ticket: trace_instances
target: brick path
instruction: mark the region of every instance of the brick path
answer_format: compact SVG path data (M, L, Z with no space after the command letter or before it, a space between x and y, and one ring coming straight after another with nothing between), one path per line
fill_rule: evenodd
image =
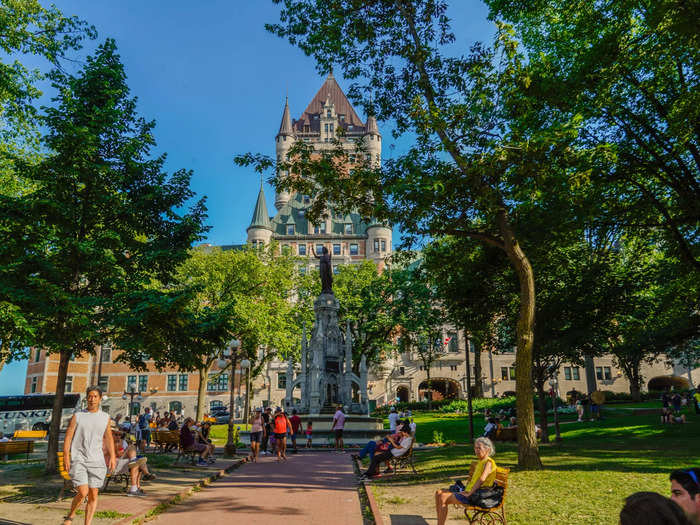
M297 455L290 454L288 462L277 463L276 458L262 457L257 464L248 463L170 509L150 523L156 525L213 525L239 523L254 525L268 525L278 523L282 525L362 525L363 521L350 455L331 452L303 452Z

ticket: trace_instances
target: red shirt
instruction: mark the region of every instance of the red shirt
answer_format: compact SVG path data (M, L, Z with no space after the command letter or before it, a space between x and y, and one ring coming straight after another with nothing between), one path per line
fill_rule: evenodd
M290 421L292 426L292 431L294 434L298 433L299 429L301 425L301 418L297 415L293 415L290 417Z

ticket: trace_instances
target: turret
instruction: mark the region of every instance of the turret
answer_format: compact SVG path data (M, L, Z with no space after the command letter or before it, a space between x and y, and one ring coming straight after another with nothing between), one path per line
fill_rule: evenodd
M287 98L285 102L282 119L278 133L276 137L276 157L278 163L285 162L287 154L295 139L294 131L292 125L289 107ZM291 196L289 192L285 191L277 191L275 198L275 206L278 211L289 202ZM280 172L278 176L283 177L287 176L287 172Z
M269 217L266 204L262 181L250 226L247 228L248 242L254 245L260 245L269 244L272 236L272 224Z
M364 144L373 164L378 167L381 162L381 136L378 129L376 118L370 114L367 119L365 127Z
M392 231L389 226L374 219L372 219L366 230L368 238L367 239L366 253L380 266L382 265L384 260L392 253Z

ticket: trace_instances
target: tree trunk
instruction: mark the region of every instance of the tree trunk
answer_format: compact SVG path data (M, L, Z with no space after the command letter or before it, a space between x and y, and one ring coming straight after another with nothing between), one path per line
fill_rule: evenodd
M431 385L430 370L430 366L426 366L427 381L428 395L428 410L432 410L432 390Z
M482 373L481 355L482 339L478 337L473 338L474 362L474 397L479 398L484 398L483 388Z
M60 356L55 397L52 410L52 417L49 429L49 435L46 466L46 472L52 474L57 471L57 455L59 443L62 414L65 392L65 387L66 379L70 358L72 354L72 349L62 349L59 355Z
M225 454L228 456L233 456L236 452L236 444L233 438L234 433L235 401L235 373L237 364L238 356L237 352L234 352L231 358L231 374L229 400L229 409L230 415L228 424L227 441L225 448Z
M630 385L630 393L633 401L637 402L641 401L641 378L639 370L639 365L637 364L631 371L629 379Z
M542 443L549 443L548 432L547 405L546 402L546 393L544 388L545 380L539 377L536 381L538 396L538 406L540 417L540 426L542 429Z
M517 325L516 382L516 404L518 425L517 429L518 447L518 466L522 468L541 468L542 464L539 456L535 430L533 398L532 364L533 356L535 301L535 290L534 273L530 263L515 237L504 207L497 212L497 221L504 243L505 250L513 267L516 271L520 286L520 296L519 315Z
M206 396L208 380L208 376L209 370L211 365L207 365L198 369L199 375L199 381L197 402L196 421L202 421L204 414L204 404Z

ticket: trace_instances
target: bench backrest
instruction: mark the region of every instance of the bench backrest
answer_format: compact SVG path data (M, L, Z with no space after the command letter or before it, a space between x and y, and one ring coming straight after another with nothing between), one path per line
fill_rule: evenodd
M155 431L153 434L153 441L157 443L168 444L175 444L179 443L179 431Z
M17 440L20 439L44 439L47 434L47 430L16 430L13 435L13 439Z
M504 500L507 487L508 476L510 469L496 466L496 477L494 482L500 486L504 488ZM468 479L471 479L474 474L476 468L477 462L473 461L470 465L470 467L468 475Z
M65 468L64 457L64 456L63 452L57 452L57 459L58 469L59 473L63 479L68 480L70 480L70 477L68 473Z
M33 442L29 441L11 441L7 442L0 442L0 454L4 455L7 454L14 454L30 452L33 450Z

